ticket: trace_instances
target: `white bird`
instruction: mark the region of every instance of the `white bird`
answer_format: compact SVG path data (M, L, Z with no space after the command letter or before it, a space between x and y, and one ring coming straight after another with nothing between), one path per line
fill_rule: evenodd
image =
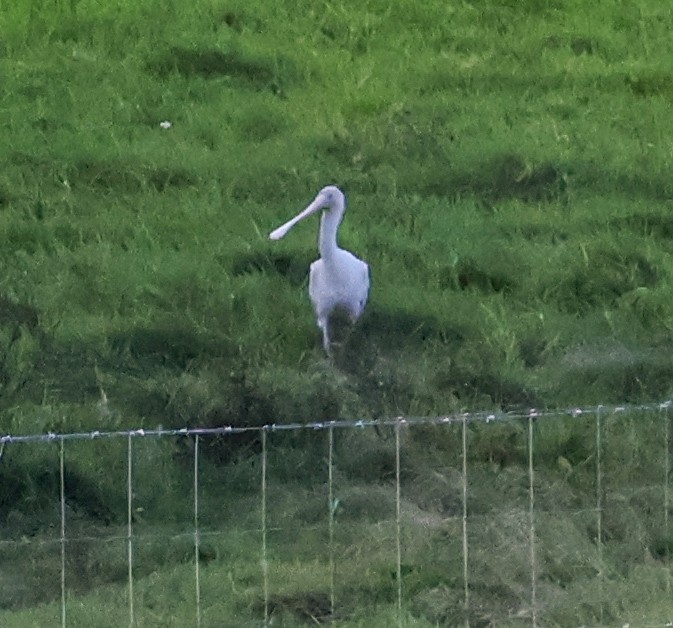
M293 218L269 234L270 240L277 240L283 237L295 224L322 209L326 210L322 215L319 236L319 246L320 258L311 264L309 276L309 295L315 311L318 326L322 332L325 351L330 355L329 320L334 311L343 310L353 323L362 315L367 301L370 283L370 272L368 264L358 258L348 251L340 248L337 243L337 231L346 207L345 195L335 186L325 186L308 206Z

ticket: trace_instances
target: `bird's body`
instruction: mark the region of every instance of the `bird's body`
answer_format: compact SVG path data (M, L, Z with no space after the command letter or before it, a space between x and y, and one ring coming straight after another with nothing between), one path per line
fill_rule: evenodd
M322 209L327 210L322 214L319 238L320 258L311 264L309 275L309 295L313 305L318 325L323 335L323 345L327 353L330 354L329 319L337 311L343 311L353 323L362 315L367 301L369 289L369 266L350 252L340 248L337 243L337 231L345 210L345 198L342 192L334 186L327 186L320 191L312 203L295 217L271 233L269 237L274 240L282 238L297 222Z
M329 259L321 258L311 264L309 276L309 293L316 315L318 326L323 331L323 343L325 348L329 353L329 333L328 328L330 316L337 311L343 311L353 323L362 315L367 301L369 288L369 266L347 251L340 249L335 252L334 257Z

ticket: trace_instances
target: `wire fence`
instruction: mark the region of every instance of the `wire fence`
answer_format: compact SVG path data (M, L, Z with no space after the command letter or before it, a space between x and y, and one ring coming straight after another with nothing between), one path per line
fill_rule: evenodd
M203 504L203 495L212 495L212 479L204 478L214 465L204 461L204 447L231 436L253 436L259 442L243 502L257 501L241 531L257 540L259 552L247 562L259 565L257 578L246 572L248 587L243 593L231 571L229 588L247 602L250 618L237 624L269 626L280 611L293 612L313 623L337 623L354 611L342 582L352 574L347 562L363 562L353 551L358 526L370 526L381 543L390 541L387 561L391 567L382 586L388 590L397 627L414 625L414 611L435 594L447 596L446 609L434 613L445 625L545 625L553 623L561 598L576 595L563 563L581 573L581 588L593 590L592 608L572 625L616 625L615 596L637 571L650 594L666 597L662 616L642 618L641 626L673 626L670 557L670 401L655 404L572 408L559 411L483 412L441 416L203 428L151 429L0 436L0 463L14 465L10 452L19 445L56 447L58 508L55 537L31 536L24 520L0 538L0 550L12 550L12 560L29 546L56 546L58 571L50 576L58 581L58 615L51 623L65 626L82 624L82 581L75 574L91 556L76 545L124 544L125 577L116 574L115 583L125 580L126 620L118 607L114 625L152 625L148 590L136 587L151 576L142 562L149 546L179 541L192 547L179 563L193 567L188 622L196 626L218 625L218 608L211 603L217 587L202 571L209 566L208 547L214 539L231 538L230 517L224 527L216 524L218 505ZM124 523L92 534L68 502L76 479L68 473L69 456L91 448L91 442L112 442L119 468L97 468L98 478L107 476L112 486L124 485ZM337 451L340 438L351 437L345 447L350 449L363 430L382 441L393 462L375 480L390 489L391 508L375 506L367 495L362 519L346 517L339 493L344 484ZM273 450L279 437L299 433L325 436L311 446L327 447L317 459L325 461L326 472L317 483L318 501L322 506L312 519L283 504L286 470L273 482L274 469L284 462ZM158 530L154 518L147 525L137 494L169 476L145 444L162 439L189 442L182 456L191 456L190 492L181 508L189 517L175 518L171 531ZM279 533L312 533L322 529L326 556L317 557L315 580L325 592L321 610L294 607L273 589L285 590L288 573L280 566ZM428 439L450 436L447 457L439 470L428 469L427 475L440 478L430 491L442 508L412 506L416 480L407 478L403 459L412 446L410 430L429 430ZM585 534L582 549L562 546L550 550L549 531L561 525L562 515L576 521ZM563 451L563 438L577 439L577 425L585 429L580 449L585 455L572 462L558 454L553 469L536 465L536 451L547 459L550 451ZM624 513L644 506L661 512L652 514L657 529L652 542L640 521L623 521ZM428 558L431 567L416 564L412 556L427 551L427 538L444 539L446 553ZM629 438L629 433L646 424L652 427L649 445ZM575 473L588 500L582 500L562 483ZM480 428L488 445L480 444L478 468L474 463L473 430ZM35 585L26 568L24 584L15 576L16 593ZM42 554L38 551L28 560L39 573ZM499 426L515 426L513 430L497 432L489 442L487 433ZM489 595L502 598L499 605L488 606ZM96 468L96 453L87 456L89 468ZM317 472L308 462L297 474ZM301 553L301 539L287 547ZM485 506L489 499L499 501L496 509ZM617 574L613 565L621 563L625 569ZM557 539L570 532L570 527L560 530ZM508 580L499 570L511 570ZM484 489L484 479L495 485ZM510 467L522 470L513 476Z

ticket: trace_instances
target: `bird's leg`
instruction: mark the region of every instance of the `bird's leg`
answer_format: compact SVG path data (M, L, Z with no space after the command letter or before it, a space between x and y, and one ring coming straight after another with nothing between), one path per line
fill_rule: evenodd
M323 346L326 353L331 358L331 345L328 332L328 318L320 318L318 321L318 326L322 332L323 338Z
M330 340L328 334L327 327L326 325L323 329L323 346L328 356L331 357L331 345Z

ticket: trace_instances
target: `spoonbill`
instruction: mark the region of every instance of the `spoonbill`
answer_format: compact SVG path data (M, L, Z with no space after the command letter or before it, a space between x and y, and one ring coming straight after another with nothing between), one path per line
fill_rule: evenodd
M280 240L297 223L321 210L326 210L322 214L318 241L320 258L311 264L309 275L309 293L317 320L317 324L323 335L323 347L330 356L329 319L337 311L343 311L353 324L362 314L367 301L370 283L369 265L348 251L340 248L337 243L337 231L343 217L346 206L345 196L337 186L329 185L320 190L314 200L303 210L290 220L270 233L269 238L273 240Z

